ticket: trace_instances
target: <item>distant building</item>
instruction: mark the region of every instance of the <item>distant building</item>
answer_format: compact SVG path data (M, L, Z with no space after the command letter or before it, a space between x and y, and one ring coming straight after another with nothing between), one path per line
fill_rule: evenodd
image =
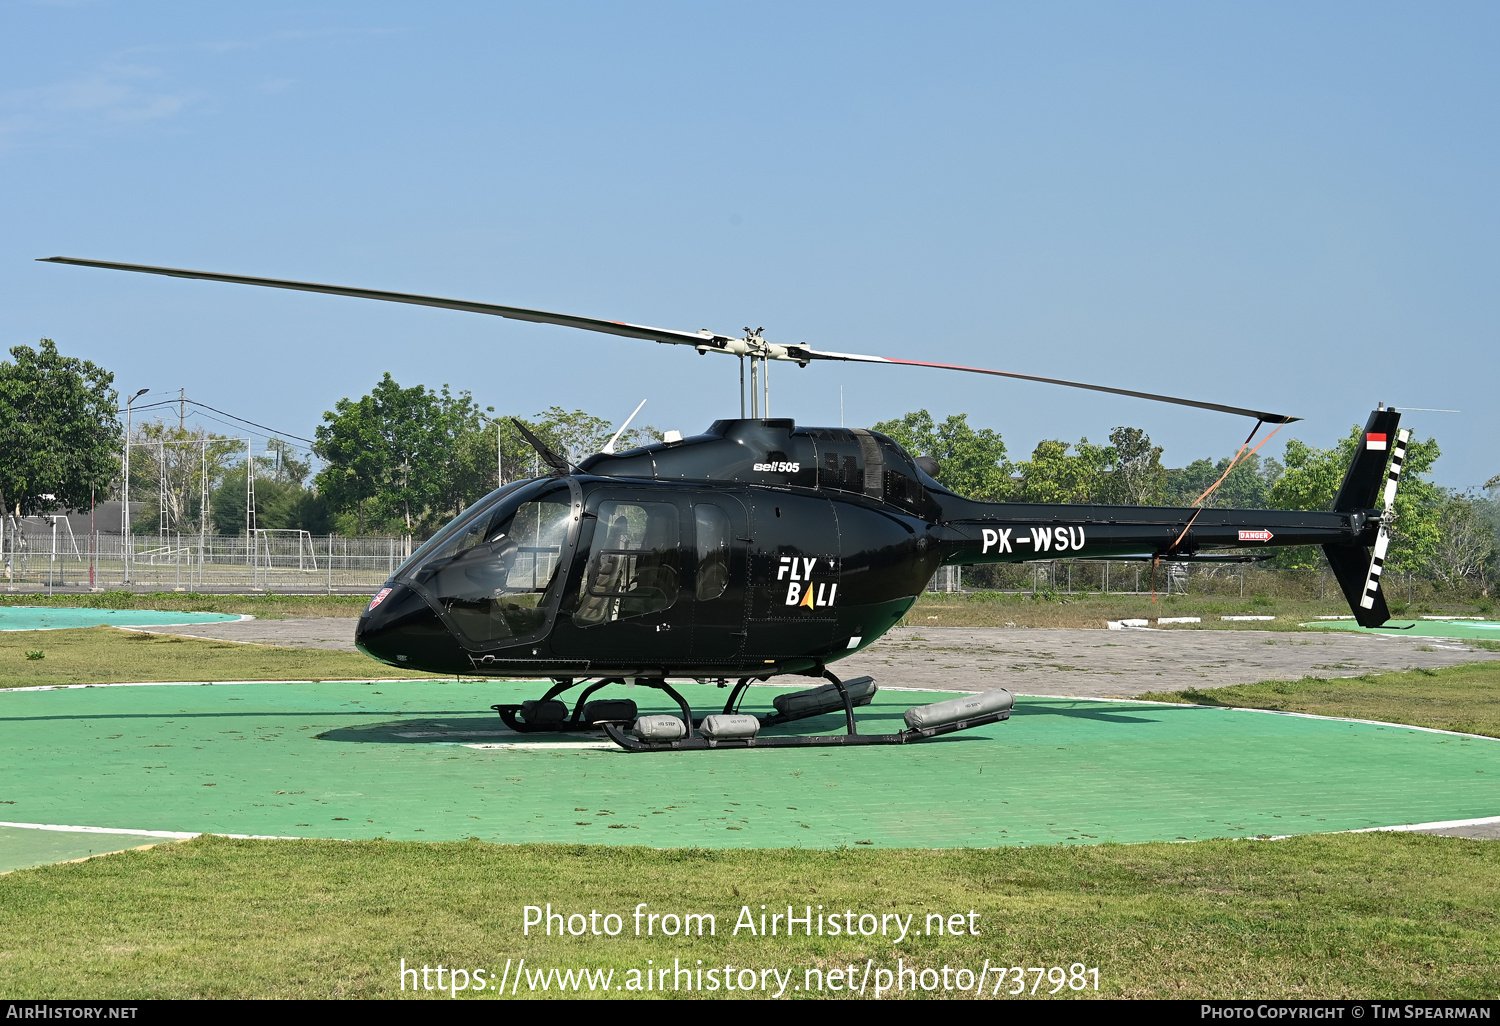
M88 509L67 511L63 515L76 538L84 538L92 529L101 534L119 536L122 532L120 500L100 501L92 512ZM154 526L158 515L156 506L133 500L131 504L131 520L133 526L139 523L143 516L150 518ZM32 525L48 522L48 517L30 517L25 519ZM63 529L60 521L59 530Z

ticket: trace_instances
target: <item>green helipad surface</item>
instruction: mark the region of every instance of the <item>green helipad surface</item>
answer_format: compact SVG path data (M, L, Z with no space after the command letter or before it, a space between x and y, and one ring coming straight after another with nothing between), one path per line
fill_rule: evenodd
M162 838L106 833L55 831L0 827L0 872L36 865L74 860L159 842Z
M499 842L569 842L722 847L983 846L1291 834L1500 815L1500 741L1411 728L1249 711L1131 702L1022 698L1010 722L904 747L629 754L590 737L507 733L488 705L535 696L538 684L425 681L410 683L264 683L79 687L0 691L0 823L63 824L109 829L438 840L473 836ZM894 731L905 708L945 696L884 689L860 719L866 731ZM689 684L682 689L695 706L706 710L726 692ZM629 694L646 708L668 709L658 693L635 687ZM747 707L768 704L770 689L753 689ZM841 718L823 717L808 726L836 730Z
M249 618L237 614L143 610L123 610L55 607L0 606L0 631L20 631L83 628L104 625L122 627L140 627L210 623L241 620Z
M1500 641L1500 622L1456 620L1449 621L1401 620L1388 621L1388 625L1380 628L1364 628L1351 621L1340 620L1336 621L1317 621L1300 624L1303 626L1381 635L1435 637L1488 640Z

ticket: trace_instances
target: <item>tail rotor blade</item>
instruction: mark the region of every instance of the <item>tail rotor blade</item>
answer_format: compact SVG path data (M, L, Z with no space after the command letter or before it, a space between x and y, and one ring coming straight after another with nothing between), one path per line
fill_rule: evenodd
M1367 610L1374 609L1380 588L1380 581L1389 544L1389 526L1394 513L1394 502L1402 469L1406 447L1411 435L1411 430L1402 429L1398 433L1392 452L1391 462L1383 495L1384 508L1365 583L1364 593L1360 601L1361 608Z

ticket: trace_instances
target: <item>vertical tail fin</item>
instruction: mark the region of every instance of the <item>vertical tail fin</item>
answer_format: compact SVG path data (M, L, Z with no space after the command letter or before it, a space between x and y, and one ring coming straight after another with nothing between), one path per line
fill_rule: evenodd
M1372 412L1367 422L1361 442L1332 507L1335 512L1347 512L1375 508L1380 488L1385 476L1388 455L1396 437L1400 416L1398 410L1381 408Z
M1323 549L1358 623L1366 627L1377 627L1389 620L1389 610L1380 584L1389 542L1389 530L1394 511L1394 501L1402 470L1409 431L1397 431L1400 415L1394 410L1376 409L1367 423L1361 446L1351 464L1334 504L1335 512L1351 512L1374 508L1378 498L1381 503L1382 515L1373 550L1357 545L1324 545ZM1384 476L1384 488L1381 492L1382 475L1386 469L1387 455L1390 459L1389 471Z
M1377 627L1383 625L1389 618L1389 612L1383 593L1378 589L1372 594L1366 592L1370 563L1369 551L1363 546L1324 545L1324 552L1357 622L1364 627Z

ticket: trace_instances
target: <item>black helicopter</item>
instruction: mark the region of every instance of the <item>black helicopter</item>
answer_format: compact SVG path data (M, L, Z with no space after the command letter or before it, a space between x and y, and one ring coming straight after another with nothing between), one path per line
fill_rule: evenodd
M370 602L357 627L357 647L388 665L440 673L550 679L554 684L536 701L494 707L510 728L524 732L600 728L630 751L906 743L1009 718L1014 698L1002 689L907 710L905 731L860 735L853 715L877 690L868 676L842 682L829 665L870 645L901 620L939 567L1061 558L1245 562L1267 557L1242 550L1320 544L1360 625L1379 626L1389 618L1379 581L1406 440L1396 409L1375 409L1331 512L979 502L955 494L937 482L938 465L878 433L859 429L801 427L769 416L769 361L844 360L938 367L1079 387L1248 416L1259 426L1296 421L1287 415L1016 373L824 351L767 342L758 328L740 337L662 329L482 303L244 276L56 257L54 262L436 306L680 344L741 357L741 419L716 421L706 432L570 463L518 425L553 473L506 485L471 505L403 563ZM826 685L778 697L765 717L737 713L749 684L788 674L827 678ZM627 683L659 688L676 701L682 716L640 716L629 699L590 700L602 687ZM697 719L671 678L733 684L721 713ZM846 716L845 734L760 736L766 726L839 711ZM750 359L749 417L744 409L744 359ZM581 686L571 709L557 698Z

